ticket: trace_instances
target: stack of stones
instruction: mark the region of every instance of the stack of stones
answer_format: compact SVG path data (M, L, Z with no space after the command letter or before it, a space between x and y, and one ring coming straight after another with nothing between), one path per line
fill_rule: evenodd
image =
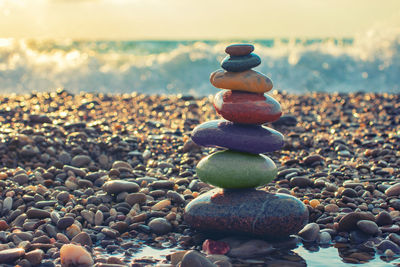
M272 82L267 76L251 69L261 64L260 57L253 53L254 46L247 44L235 44L227 47L225 51L228 55L222 62L221 66L224 70L217 70L211 74L210 79L212 85L223 90L216 95L213 103L216 110L224 119L209 121L197 126L192 133L191 139L200 146L225 148L226 150L216 152L202 159L198 164L196 169L198 177L204 182L219 187L199 196L188 204L185 210L185 221L192 227L201 231L256 235L271 239L284 239L302 229L308 220L308 211L304 204L293 196L285 194L271 193L255 188L269 183L276 177L277 169L273 161L263 154L281 149L284 143L282 134L261 124L277 120L282 115L280 104L273 98L265 93L272 89Z

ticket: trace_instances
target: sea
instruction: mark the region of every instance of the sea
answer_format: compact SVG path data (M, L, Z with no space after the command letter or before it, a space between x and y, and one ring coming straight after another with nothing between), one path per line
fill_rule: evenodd
M27 39L0 39L0 94L52 91L58 88L63 88L73 93L84 92L118 93L177 94L200 96L214 94L216 89L209 82L210 73L220 68L220 62L227 55L223 52L226 46L235 43L252 43L255 47L255 53L260 56L262 64L254 69L261 72L272 78L276 90L299 94L316 91L325 92L363 92L400 93L400 28L389 28L382 27L372 29L348 38L282 38L231 40L95 40L49 39L45 40Z

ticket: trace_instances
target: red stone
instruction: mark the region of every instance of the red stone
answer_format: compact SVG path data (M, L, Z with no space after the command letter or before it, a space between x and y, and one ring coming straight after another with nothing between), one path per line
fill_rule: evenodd
M234 45L227 46L225 50L226 53L232 56L244 56L249 54L254 51L254 46L250 44L232 44Z
M224 90L215 95L214 102L214 107L218 113L225 119L236 123L249 124L263 124L263 123L276 121L280 117L282 113L280 104L275 99L270 96L265 94L253 93L238 91Z
M0 220L0 231L3 231L9 228L9 227L6 221L2 220Z
M216 254L223 255L227 253L230 249L229 245L225 242L221 241L216 241L209 239L208 239L204 241L202 246L202 250L208 254Z

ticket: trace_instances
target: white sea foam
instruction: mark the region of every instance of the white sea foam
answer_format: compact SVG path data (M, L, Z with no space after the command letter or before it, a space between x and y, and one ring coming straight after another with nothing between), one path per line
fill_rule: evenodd
M225 56L224 48L231 41L85 41L57 40L43 41L0 39L0 93L24 93L34 91L50 91L62 86L72 92L84 91L93 92L115 92L174 93L205 95L217 92L208 81L211 72L219 68L219 62ZM262 63L257 69L272 78L275 89L296 93L311 91L344 92L355 91L400 93L400 28L388 28L383 27L373 29L350 40L327 39L321 40L314 39L302 40L260 40L252 41L256 48L255 52L261 57Z

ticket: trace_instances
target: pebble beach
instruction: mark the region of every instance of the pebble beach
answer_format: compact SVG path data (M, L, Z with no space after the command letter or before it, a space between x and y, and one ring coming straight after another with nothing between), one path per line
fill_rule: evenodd
M399 264L400 244L400 95L371 93L307 93L297 95L275 90L270 94L281 104L284 114L279 120L265 125L280 131L285 136L283 150L265 154L274 161L278 168L277 179L258 189L292 195L305 203L309 213L309 222L297 235L291 236L289 240L271 241L252 236L229 236L196 232L184 222L184 208L190 201L213 189L212 185L201 182L196 175L195 166L205 156L219 149L199 147L190 138L190 133L198 124L219 118L212 105L212 97L198 97L182 95L110 94L74 93L60 89L53 92L0 95L0 266L101 266L105 267L132 266L312 266L299 252L298 248L313 252L316 256L325 248L335 248L335 254L330 255L344 264L387 264L392 265ZM327 262L324 254L320 262Z

